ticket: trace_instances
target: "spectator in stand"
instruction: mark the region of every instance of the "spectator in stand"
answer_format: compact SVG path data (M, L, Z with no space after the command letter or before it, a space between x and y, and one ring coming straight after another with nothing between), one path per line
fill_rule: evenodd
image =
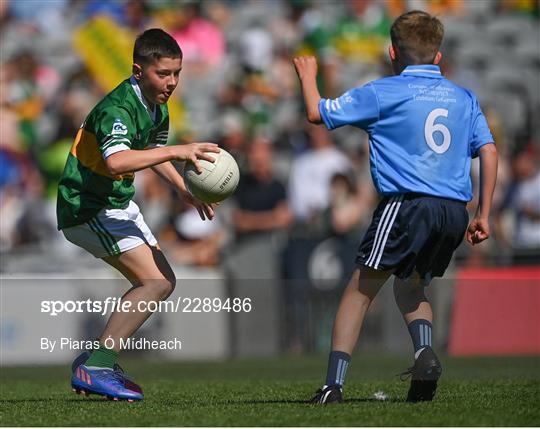
M184 65L186 70L191 74L196 75L202 73L220 64L224 57L225 51L225 43L221 29L201 16L201 3L195 2L183 3L179 10L171 10L172 18L170 32L182 48Z
M318 76L318 82L321 86L321 89L332 95L337 95L336 71L338 64L335 48L332 44L332 32L324 18L324 14L319 5L315 5L310 2L298 1L294 1L291 5L291 19L295 27L299 29L300 33L297 54L309 54L316 55L319 59L321 63L320 72Z
M362 195L357 188L357 182L352 171L345 173L335 173L331 180L331 201L327 213L331 234L337 236L345 236L358 228L363 217L372 209L373 195Z
M35 88L30 83L36 81L30 78L35 75L29 71L35 71L33 66L28 68L23 57L23 64L16 64L13 60L1 66L0 77L0 217L0 248L3 252L24 244L37 244L44 236L50 236L51 229L44 214L44 206L42 198L43 188L43 181L35 161L28 149L35 140L29 140L29 134L25 132L27 126L35 124L27 120L36 119L34 115L41 107L41 99L23 98L28 77L30 88ZM27 221L32 218L32 222Z
M397 15L403 13L407 10L416 9L424 10L432 15L438 15L446 16L451 15L458 16L462 16L465 10L464 0L392 0L392 3L401 4L402 8L401 12L397 13Z
M45 36L58 35L65 30L65 18L64 13L68 6L69 0L41 1L1 1L2 8L7 8L11 17L27 26L31 26L36 31L38 36Z
M212 222L206 222L202 221L196 209L184 206L181 212L175 217L174 222L177 235L175 242L166 244L170 251L171 258L174 262L182 264L209 267L218 265L220 261L220 250L225 245L226 235L218 218L214 218Z
M513 179L507 189L505 197L495 217L496 229L504 243L513 249L512 263L516 265L537 265L540 260L540 170L538 164L538 150L531 144L517 150L512 159L512 165ZM514 221L514 233L510 236L503 228L502 215L507 210L513 213Z
M143 31L150 26L149 23L150 19L149 12L149 8L147 2L144 0L128 0L125 4L123 10L123 18L122 23L135 32L139 33Z
M88 20L95 16L100 15L107 15L119 23L123 22L124 18L124 5L121 3L116 1L102 0L90 0L81 3L83 4L82 15L85 20Z
M155 232L156 236L160 242L163 238L167 242L167 233L166 229L171 226L170 217L173 207L173 202L180 199L173 188L161 186L160 177L152 171L146 170L142 170L136 174L135 185L136 189L135 198L136 203L144 210L144 214L145 221L151 230ZM172 239L173 241L175 236L173 233Z
M237 203L237 207L233 214L233 223L239 239L259 233L286 229L292 221L292 216L287 203L285 187L274 177L272 169L273 149L273 143L263 137L256 137L248 148L247 157L249 172L241 177L241 181L235 194Z
M11 77L8 88L7 103L12 110L18 115L21 135L24 146L30 149L33 155L35 144L42 143L37 129L40 118L49 99L53 97L60 84L59 76L53 69L40 63L35 54L28 50L23 50L14 55L10 62Z
M9 18L9 3L7 2L0 2L0 26L2 26L8 22Z
M219 140L219 146L228 151L235 159L238 164L241 171L243 171L245 166L245 149L247 141L246 130L248 124L243 111L239 109L226 109L229 110L222 114L221 121L221 134Z
M356 61L373 64L377 64L381 56L385 51L389 31L391 22L386 5L384 3L371 0L348 0L344 17L337 23L332 42L337 52L344 61Z
M53 135L52 141L56 142L60 140L67 139L71 142L88 113L99 100L105 95L85 67L81 66L73 70L69 75L65 77L63 85L56 97L57 127Z
M335 173L346 173L351 167L349 160L340 150L336 148L327 130L310 124L306 129L311 147L292 162L289 184L289 202L297 223L306 224L316 220L330 204L330 182Z
M498 0L498 5L499 13L503 14L506 13L513 13L526 15L530 15L537 18L540 16L540 3L536 0Z

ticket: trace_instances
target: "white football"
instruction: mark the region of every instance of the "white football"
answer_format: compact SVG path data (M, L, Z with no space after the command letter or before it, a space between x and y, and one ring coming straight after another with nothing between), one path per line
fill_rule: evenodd
M220 148L220 152L209 154L215 159L214 163L203 160L199 161L203 171L199 174L192 163L186 163L183 175L186 186L189 192L198 199L206 203L214 203L222 201L233 194L239 182L240 175L238 165L232 156L226 151Z

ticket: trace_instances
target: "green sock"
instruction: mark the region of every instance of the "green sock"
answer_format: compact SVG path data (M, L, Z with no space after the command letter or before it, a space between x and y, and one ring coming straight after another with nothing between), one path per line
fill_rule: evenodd
M94 350L91 355L86 362L85 366L97 367L106 368L113 368L117 360L119 353L111 349L106 348L104 345L100 344L99 348Z

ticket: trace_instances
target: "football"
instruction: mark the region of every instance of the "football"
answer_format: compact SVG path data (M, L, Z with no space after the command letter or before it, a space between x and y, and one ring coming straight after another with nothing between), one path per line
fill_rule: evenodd
M203 172L199 174L193 164L187 162L183 175L186 186L189 192L198 199L206 203L216 203L224 200L234 193L239 181L239 169L237 164L233 157L224 149L220 149L220 153L210 155L216 159L214 163L203 160L199 161L202 167Z

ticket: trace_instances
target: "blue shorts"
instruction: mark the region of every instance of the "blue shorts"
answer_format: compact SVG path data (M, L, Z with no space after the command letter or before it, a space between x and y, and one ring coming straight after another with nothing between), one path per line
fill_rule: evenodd
M408 279L416 269L424 281L429 282L432 277L442 276L449 264L453 253L463 240L469 221L465 202L417 194L402 194L385 197L379 204L373 215L372 221L360 245L356 261L357 265L369 267L378 270L389 270L402 279Z

